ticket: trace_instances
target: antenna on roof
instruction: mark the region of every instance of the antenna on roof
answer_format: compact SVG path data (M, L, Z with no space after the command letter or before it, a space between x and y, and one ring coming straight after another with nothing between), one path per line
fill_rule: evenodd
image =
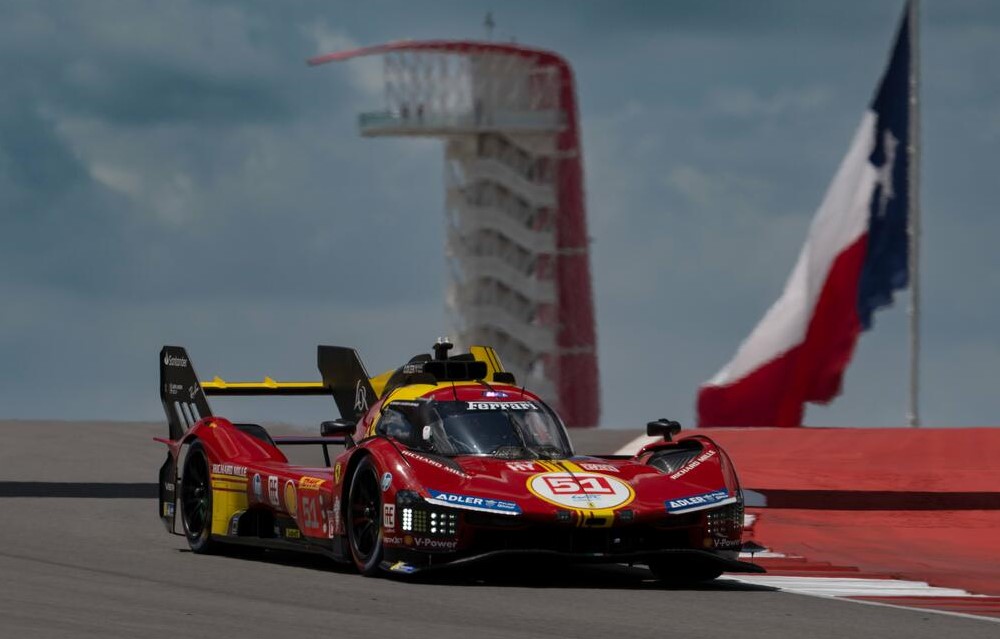
M446 337L439 337L433 347L435 360L444 361L448 359L448 351L454 347L453 343Z
M483 25L486 31L486 39L489 41L493 39L493 32L495 25L492 14L492 11L488 11L484 20Z

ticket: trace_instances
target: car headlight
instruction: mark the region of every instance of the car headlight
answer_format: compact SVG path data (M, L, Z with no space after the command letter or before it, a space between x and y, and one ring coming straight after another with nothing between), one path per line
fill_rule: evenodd
M744 507L741 499L735 503L716 509L707 512L707 531L712 538L739 539L742 535L744 520Z
M428 504L416 493L412 491L400 491L397 495L397 512L401 512L401 532L443 537L454 537L458 535L459 513L452 509L439 507Z

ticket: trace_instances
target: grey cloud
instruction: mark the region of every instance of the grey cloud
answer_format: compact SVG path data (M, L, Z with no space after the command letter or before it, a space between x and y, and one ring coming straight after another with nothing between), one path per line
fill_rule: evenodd
M0 405L8 417L156 418L154 352L165 342L188 344L202 375L309 377L316 342L356 344L376 371L392 366L443 332L443 153L437 141L361 139L356 128L357 110L379 108L376 69L345 64L308 69L303 61L322 47L365 44L407 37L481 37L484 12L494 8L498 36L549 47L566 55L575 68L580 98L606 425L635 426L663 414L691 421L695 388L720 367L782 289L811 217L876 86L901 2L510 3L450 2L431 8L400 2L357 3L261 2L114 2L5 4L0 11L0 56L18 63L0 68L8 99L0 104L0 291ZM997 7L985 2L925 2L925 406L929 420L945 424L986 423L1000 410L993 387L1000 310L992 294L1000 283L993 187L998 145ZM809 412L812 423L889 425L901 421L905 396L905 312L901 306L877 315L875 331L864 335L841 401ZM254 406L264 417L313 422L317 414L292 403Z
M160 123L195 122L217 126L233 126L246 122L280 120L291 116L291 108L285 102L279 86L259 82L210 76L190 69L172 67L154 60L140 62L130 61L126 64L81 65L72 67L58 97L58 106L74 113L124 125L142 126Z

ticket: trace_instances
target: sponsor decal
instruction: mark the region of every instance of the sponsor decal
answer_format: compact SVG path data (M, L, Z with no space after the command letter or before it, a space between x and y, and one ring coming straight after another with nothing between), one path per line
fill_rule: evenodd
M433 490L428 490L431 497L427 502L474 510L514 515L522 513L520 507L513 502L480 497L456 494Z
M170 502L164 502L163 505L163 517L173 517L175 513L175 504Z
M595 473L546 472L535 475L528 479L527 486L530 492L544 501L560 506L578 509L611 509L621 507L631 502L636 495L630 485L616 477Z
M381 478L381 488L382 492L387 491L392 484L392 474L386 471Z
M262 482L261 477L259 473L254 473L252 480L252 487L254 496L257 501L263 501L263 493Z
M421 402L416 401L404 400L393 400L389 406L390 407L398 407L417 408L421 406Z
M716 450L709 450L699 456L688 464L669 476L672 479L677 479L686 474L716 454Z
M355 386L355 396L353 408L357 413L362 413L368 410L369 405L367 396L366 387L362 385L362 380L358 379Z
M301 518L304 528L311 530L317 530L321 528L321 524L319 515L322 505L313 494L305 493L302 499Z
M230 536L237 536L238 532L239 514L233 516L230 522L230 533L229 531Z
M458 544L457 540L444 540L425 537L417 537L410 535L406 535L403 537L385 537L382 543L396 546L401 545L422 549L433 550L453 550L457 548Z
M532 402L523 401L521 402L496 402L474 401L472 402L466 402L468 410L539 410L538 406Z
M395 504L383 504L383 527L388 531L395 531Z
M301 538L301 534L299 530L294 528L286 528L284 532L285 532L285 537L292 539L297 539Z
M164 384L164 388L167 394L171 396L175 396L181 394L184 390L184 386L180 384L172 383Z
M321 489L326 480L325 479L307 476L300 477L298 484L298 488L301 490L310 490L317 491Z
M398 561L390 566L389 570L393 572L397 572L401 573L408 574L415 572L416 568L402 561Z
M328 537L332 538L342 533L341 504L340 496L335 496L333 504L327 514L328 520Z
M293 517L295 517L297 513L297 494L295 484L292 480L287 480L284 487L284 494L283 494L286 511Z
M164 482L164 487L165 491L171 493L175 492L175 482L171 481L167 481L169 482Z
M742 548L742 541L738 539L728 539L714 538L714 547L718 549L727 550L732 550Z
M445 540L422 537L413 537L407 536L404 540L411 540L407 544L419 549L442 550L453 550L458 547L458 542L454 540Z
M168 354L164 354L163 362L166 366L179 367L184 367L188 366L188 359L181 357L172 356Z
M528 471L528 472L536 470L536 464L532 461L517 461L513 462L507 462L506 464L509 469L516 471Z
M187 391L190 399L194 399L200 389L200 387L196 384L189 387Z
M276 507L280 505L279 496L279 479L275 476L268 476L268 492L269 502Z
M729 497L728 492L724 489L718 490L674 500L669 500L665 502L667 512L676 513L699 509L715 505L720 505L722 502L735 501L735 497Z
M341 483L343 468L341 462L337 462L334 467L334 480L337 485Z
M460 470L444 464L436 460L424 456L409 450L410 449L404 449L401 453L405 456L413 459L417 459L425 463L464 478L468 476L468 475Z
M501 391L497 391L487 390L482 393L483 397L494 398L506 398L510 395L508 393Z
M618 467L607 463L592 463L588 462L586 463L580 463L579 466L585 470L597 472L611 472L616 473L620 472Z
M229 463L222 464L212 464L212 474L218 474L236 476L245 478L247 475L247 467L245 466L234 465Z

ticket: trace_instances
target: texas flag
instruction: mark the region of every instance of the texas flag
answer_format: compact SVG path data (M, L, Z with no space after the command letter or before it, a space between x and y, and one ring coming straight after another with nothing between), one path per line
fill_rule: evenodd
M826 403L839 394L843 375L861 331L871 328L873 311L892 302L894 290L908 286L908 214L911 47L909 14L902 20L888 68L809 229L808 236L782 294L740 346L732 360L699 390L697 404L698 426L801 426L805 402Z

